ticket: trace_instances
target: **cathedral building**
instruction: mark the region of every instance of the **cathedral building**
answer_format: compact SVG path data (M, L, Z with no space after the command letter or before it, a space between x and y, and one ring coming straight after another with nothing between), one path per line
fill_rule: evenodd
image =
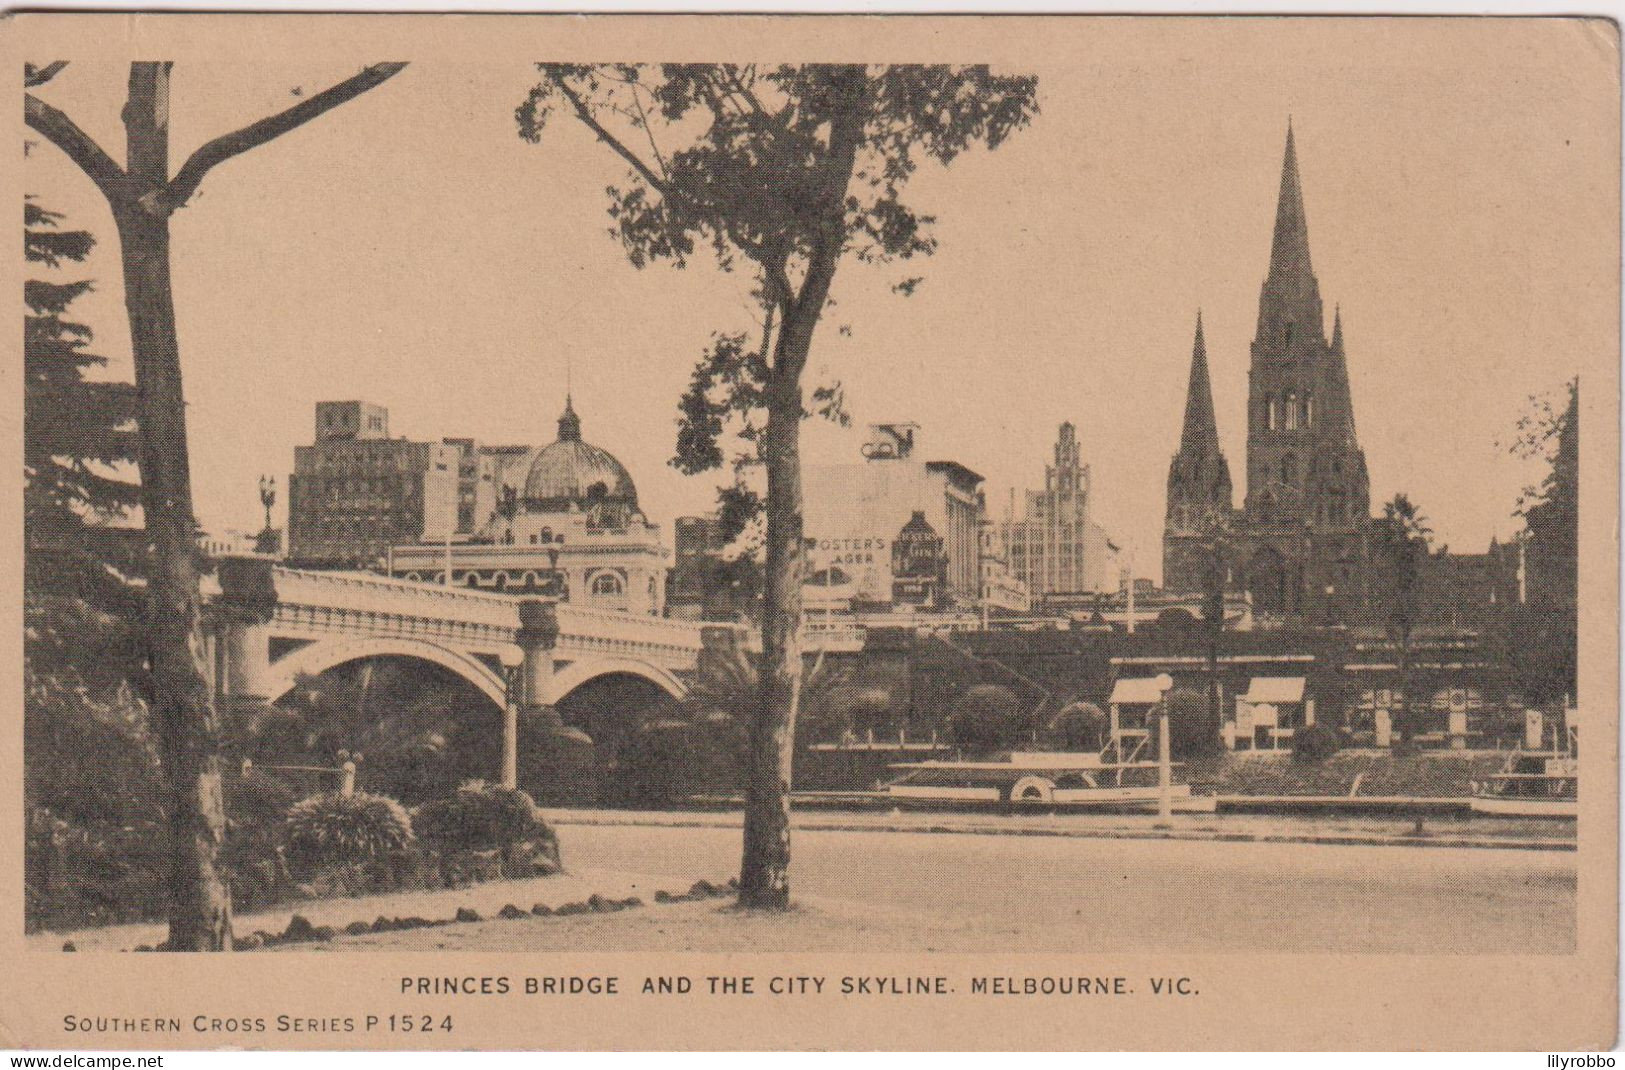
M1200 313L1197 318L1181 443L1169 467L1164 542L1164 587L1176 591L1211 591L1221 571L1227 588L1248 591L1258 620L1293 619L1309 623L1345 623L1359 618L1368 602L1368 561L1372 526L1367 465L1356 435L1340 311L1334 312L1330 339L1326 335L1323 302L1312 266L1304 203L1293 133L1288 129L1268 273L1262 288L1249 377L1246 493L1241 509L1234 508L1231 474L1219 441Z

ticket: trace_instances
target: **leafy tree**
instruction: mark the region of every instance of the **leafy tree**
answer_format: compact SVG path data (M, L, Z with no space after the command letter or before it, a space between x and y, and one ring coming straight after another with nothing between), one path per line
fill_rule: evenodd
M70 304L93 287L89 280L60 278L67 265L84 261L96 244L90 232L62 228L63 216L26 197L24 201L25 258L43 276L24 281L24 459L25 595L33 612L27 652L31 661L56 664L58 670L76 665L88 674L86 683L99 688L143 684L143 651L126 621L139 614L142 544L137 532L116 524L139 499L139 486L121 477L135 458L134 393L131 384L87 379L87 372L106 364L105 358L90 351L92 328L70 318Z
M708 644L697 658L694 676L682 704L682 715L697 723L720 711L738 720L745 720L755 707L762 686L758 661L736 640ZM840 706L843 695L851 690L852 672L829 661L821 654L809 664L804 664L799 687L809 706L824 709Z
M493 771L499 759L500 712L470 685L444 670L405 659L387 658L335 667L315 677L302 677L280 705L251 708L233 730L233 738L254 761L338 766L346 755L362 755L361 772L367 786L414 804L447 794L465 781Z
M25 522L32 586L106 596L110 584L120 590L127 585L105 574L106 568L129 568L128 560L109 560L107 540L93 548L85 521L117 520L139 501L139 485L121 477L121 470L135 462L135 395L132 383L88 380L86 372L106 365L106 358L90 351L92 328L70 318L70 304L93 287L89 280L58 278L64 266L86 260L96 242L88 231L63 229L63 217L29 197L24 199L25 256L29 264L48 269L48 276L24 282L24 424Z
M929 218L902 199L909 180L926 159L946 164L976 145L996 148L1036 114L1036 78L994 75L986 66L739 65L727 64L540 64L541 79L515 112L521 137L537 142L556 112L580 122L630 168L626 180L608 189L612 229L634 267L665 260L682 267L704 246L724 271L748 271L761 319L747 331L719 331L697 365L681 402L675 465L689 475L723 466L723 436L734 431L746 448L734 466L765 469L765 499L739 481L723 511L765 514L761 691L752 708L739 904L749 908L785 909L789 902L789 796L794 728L802 676L798 633L805 566L799 436L808 401L804 372L841 261L893 262L928 255L936 249ZM826 417L844 419L839 385L815 386L810 401ZM919 281L909 278L894 288L907 294Z
M142 543L130 529L111 525L136 501L140 488L119 476L134 456L133 392L129 384L88 379L87 373L107 363L90 349L94 332L72 317L70 305L93 286L66 273L87 258L96 243L90 232L65 228L62 215L24 197L24 253L31 277L24 282L24 691L25 801L30 835L25 860L29 918L79 923L109 920L152 902L149 861L125 852L133 840L150 839L164 818L158 757L140 694L145 685L145 650L130 622L139 616Z
M1380 580L1376 588L1376 599L1385 633L1397 652L1399 682L1403 698L1394 726L1403 747L1410 745L1425 726L1426 706L1418 700L1412 662L1413 638L1424 611L1422 601L1424 574L1431 551L1432 531L1425 517L1405 493L1399 493L1383 506L1383 515L1374 526L1373 557L1377 563Z
M230 893L217 864L225 832L219 749L221 726L208 682L179 348L171 280L170 216L186 205L212 168L303 125L384 82L405 67L400 63L377 64L284 110L202 144L173 174L169 166L170 62L141 61L130 64L127 98L120 113L126 130L126 159L123 167L65 113L32 92L61 75L66 60L25 65L25 122L71 159L106 198L118 231L135 372L141 501L151 551L148 573L147 645L151 663L152 710L171 793L169 809L171 865L168 949L177 950L230 950Z
M1531 702L1552 703L1577 693L1578 498L1578 381L1577 377L1568 383L1566 404L1559 409L1550 399L1532 399L1532 411L1522 417L1513 450L1521 456L1544 458L1550 466L1540 485L1525 490L1517 509L1524 519L1525 603L1514 612L1511 645L1515 668Z
M1214 714L1214 708L1206 694L1187 688L1177 688L1167 695L1170 753L1172 759L1182 761L1214 753L1222 748L1221 724ZM1155 734L1160 730L1160 711L1154 710L1149 722L1152 732L1150 742L1153 755L1157 753L1158 742Z

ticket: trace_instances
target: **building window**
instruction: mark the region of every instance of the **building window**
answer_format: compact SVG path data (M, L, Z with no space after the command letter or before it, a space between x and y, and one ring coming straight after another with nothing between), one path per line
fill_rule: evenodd
M617 574L610 572L596 574L592 579L590 585L590 592L596 596L613 596L622 594L624 589L621 579Z
M1294 393L1288 392L1285 398L1285 430L1294 430L1298 429L1299 418L1298 399Z
M1297 462L1295 455L1287 453L1280 462L1280 478L1282 483L1288 486L1296 486L1298 477Z
M1314 413L1312 392L1306 391L1303 401L1303 425L1306 429L1312 425Z
M1274 430L1276 427L1276 401L1273 395L1266 394L1264 400L1264 422L1267 430Z

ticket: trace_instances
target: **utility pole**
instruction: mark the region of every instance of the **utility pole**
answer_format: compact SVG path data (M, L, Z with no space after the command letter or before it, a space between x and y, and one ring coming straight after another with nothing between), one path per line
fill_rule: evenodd
M1209 726L1222 726L1223 720L1222 698L1219 676L1219 662L1225 613L1225 594L1228 580L1225 555L1224 528L1222 522L1215 520L1210 549L1207 600L1205 608L1207 639L1207 661L1209 704Z
M1168 673L1158 674L1155 680L1159 693L1159 753L1158 757L1159 777L1158 820L1153 827L1165 829L1171 827L1171 749L1168 702L1173 683L1172 677Z

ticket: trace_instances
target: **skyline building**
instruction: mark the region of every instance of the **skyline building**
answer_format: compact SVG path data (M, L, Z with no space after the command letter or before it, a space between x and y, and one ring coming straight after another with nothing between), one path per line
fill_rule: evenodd
M1033 603L1116 590L1117 584L1112 562L1113 547L1103 527L1093 520L1091 467L1083 462L1074 424L1070 421L1060 424L1050 464L1046 465L1044 490L1025 492L1023 516L1015 517L1013 490L1011 510L1001 528L1003 548L1011 575L1026 585Z
M316 403L313 444L295 448L294 471L288 481L289 564L325 568L373 568L387 556L389 547L399 543L446 539L457 529L459 446L445 443L419 442L390 437L387 408L362 401L328 401Z
M549 593L574 604L646 615L663 616L670 563L659 525L650 522L641 511L633 477L611 452L583 440L581 419L567 393L555 441L541 448L469 446L478 458L479 485L468 496L475 530L461 539L446 538L439 546L426 539L392 547L384 570L391 576L430 582L451 584L499 591Z

